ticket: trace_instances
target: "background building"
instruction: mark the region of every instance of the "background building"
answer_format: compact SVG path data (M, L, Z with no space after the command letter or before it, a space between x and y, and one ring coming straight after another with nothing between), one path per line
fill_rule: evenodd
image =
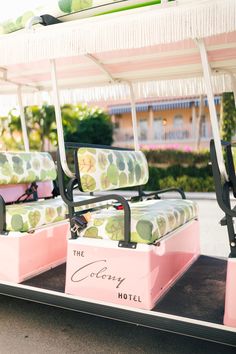
M160 146L177 145L181 148L188 146L193 149L209 148L209 141L212 136L209 114L208 103L206 98L201 98L193 97L182 99L171 99L167 100L138 102L136 106L138 126L140 144L150 148L156 145ZM114 125L114 145L123 146L128 146L132 144L133 137L132 130L131 105L126 102L121 104L113 104L108 106L108 111L112 118ZM221 101L221 96L216 96L215 102L219 119L220 119Z

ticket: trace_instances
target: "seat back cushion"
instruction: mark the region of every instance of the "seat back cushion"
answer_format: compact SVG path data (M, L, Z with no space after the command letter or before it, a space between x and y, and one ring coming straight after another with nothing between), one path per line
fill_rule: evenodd
M40 181L50 181L56 179L57 175L56 168L55 164L50 154L45 152L0 152L0 185L13 184L26 183L30 183Z
M143 185L147 183L149 176L147 160L144 154L140 151L134 151L110 149L92 148L79 148L76 153L76 173L77 177L80 182L80 187L81 191L86 192L101 191Z

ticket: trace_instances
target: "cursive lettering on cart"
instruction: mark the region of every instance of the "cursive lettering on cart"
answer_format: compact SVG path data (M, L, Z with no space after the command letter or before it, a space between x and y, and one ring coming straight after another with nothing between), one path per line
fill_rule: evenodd
M93 262L92 262L85 265L76 270L71 277L71 281L74 282L80 282L86 279L91 278L96 278L96 279L112 281L116 283L116 288L119 288L121 284L125 281L126 278L122 278L121 276L112 275L107 273L108 267L106 266L102 267L102 265L108 261L104 260L98 260Z

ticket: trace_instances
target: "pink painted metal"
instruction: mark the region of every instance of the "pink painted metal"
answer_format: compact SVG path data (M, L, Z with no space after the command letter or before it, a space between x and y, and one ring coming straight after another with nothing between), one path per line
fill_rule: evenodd
M0 194L3 198L6 203L9 203L14 202L25 193L26 189L29 188L30 184L10 184L8 185L0 185ZM53 182L51 181L46 181L44 182L37 182L38 187L37 191L39 199L40 198L52 197Z
M67 237L69 229L69 222L65 222L56 224L40 230L36 230L34 233L13 235L0 236L0 280L19 283L26 279L38 274L65 262L67 250Z
M38 197L41 198L52 197L53 183L52 181L46 181L44 182L37 182L38 187L37 189Z
M235 284L236 276L236 259L234 258L228 258L227 271L226 285L225 300L224 322L225 325L236 328L236 288Z
M136 249L118 248L117 242L108 240L100 240L88 238L79 238L76 240L69 240L68 245L66 279L66 285L65 292L71 294L87 298L106 301L122 305L126 305L144 309L152 309L162 294L167 291L176 280L197 258L200 252L199 239L199 223L195 219L174 232L170 235L161 239L157 246L138 244Z
M129 57L121 63L118 61L114 63L107 63L106 67L112 75L122 75L126 73L137 73L140 71L153 72L156 70L160 71L161 69L170 68L174 69L180 67L195 67L196 65L200 65L200 56L198 52L185 53L177 55L173 61L173 55L171 51L164 57L159 57L149 58L147 53L146 61L142 56L139 60L135 55L135 60L131 61ZM93 65L89 64L85 67L71 68L67 66L58 69L58 80L72 79L76 76L85 77L101 77L101 70ZM209 60L214 64L218 65L219 62L224 61L226 57L228 60L234 60L236 53L236 48L225 49L220 49L209 51ZM13 77L12 79L18 80L22 83L26 84L29 79L32 82L47 82L49 79L49 73L45 72L28 76L22 76L18 75L17 78Z
M201 61L199 51L195 43L191 40L185 40L181 41L138 48L126 49L97 53L93 54L97 60L103 63L111 75L115 77L132 80L135 77L146 81L153 80L154 76L160 79L169 79L171 74L172 79L185 76L186 78L190 76L195 72L195 76L202 75ZM57 67L57 75L59 83L63 87L80 87L87 86L92 83L103 84L107 83L100 69L88 57L80 56L61 58L56 59ZM236 55L235 42L236 44L236 32L232 32L204 38L206 46L209 60L213 68L226 70L229 65L231 67ZM41 86L47 85L50 80L50 65L48 60L43 60L39 62L32 62L29 64L9 65L8 69L8 79L24 84L37 84ZM79 86L77 77L81 77Z

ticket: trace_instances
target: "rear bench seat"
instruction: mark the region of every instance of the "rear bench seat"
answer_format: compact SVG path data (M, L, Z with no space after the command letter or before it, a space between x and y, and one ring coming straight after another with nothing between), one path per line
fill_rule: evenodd
M55 164L50 154L45 152L18 152L14 153L8 152L0 152L0 233L7 233L11 231L18 232L28 232L53 223L64 220L68 217L68 210L67 206L60 197L52 198L53 185L52 181L56 179L57 173ZM22 202L16 203L16 201L29 186L33 182L39 183L39 199L36 201ZM77 196L76 200L86 199L88 196Z
M146 184L149 178L147 160L142 152L121 150L86 148L79 148L76 157L76 172L81 192L94 192L127 187L132 187ZM137 202L130 202L129 205L131 212L131 241L141 243L154 243L160 238L171 232L191 220L197 218L197 206L195 202L189 200L183 199L159 200L154 199ZM80 231L80 236L98 238L109 239L118 241L124 239L124 211L111 208L107 210L102 209L91 214L86 228Z
M56 166L49 153L43 152L0 152L0 281L9 281L17 283L21 282L28 278L65 262L67 250L67 239L69 234L68 211L67 206L60 197L52 198L53 185L53 181L57 176ZM23 201L27 196L24 192L31 187L33 182L34 184L34 198L29 194L29 200ZM88 198L86 196L81 196L79 200Z
M199 226L197 218L197 207L194 202L184 199L158 200L159 196L164 190L151 194L139 193L138 202L128 201L116 194L107 193L100 197L91 197L89 204L104 200L116 201L111 208L99 208L95 211L81 215L73 208L85 206L86 201L71 202L63 185L63 173L58 159L58 174L61 196L70 207L70 217L72 238L68 240L66 278L65 292L76 296L145 309L152 309L157 301L197 258L199 254ZM143 152L89 147L75 149L75 167L77 180L80 190L85 192L111 191L119 188L139 186L146 184L148 180L148 165Z
M51 156L45 152L19 152L15 153L7 152L0 152L0 196L2 191L6 194L11 195L10 200L5 200L13 204L6 204L4 198L1 198L1 209L2 213L1 217L2 223L2 231L6 232L11 231L27 232L31 230L66 218L67 209L65 203L60 199L41 199L32 202L16 203L17 198L17 194L12 195L11 191L12 187L18 185L19 187L23 184L25 189L33 182L38 182L43 184L41 197L52 197L52 192L53 186L52 181L56 179L57 175L56 168Z

